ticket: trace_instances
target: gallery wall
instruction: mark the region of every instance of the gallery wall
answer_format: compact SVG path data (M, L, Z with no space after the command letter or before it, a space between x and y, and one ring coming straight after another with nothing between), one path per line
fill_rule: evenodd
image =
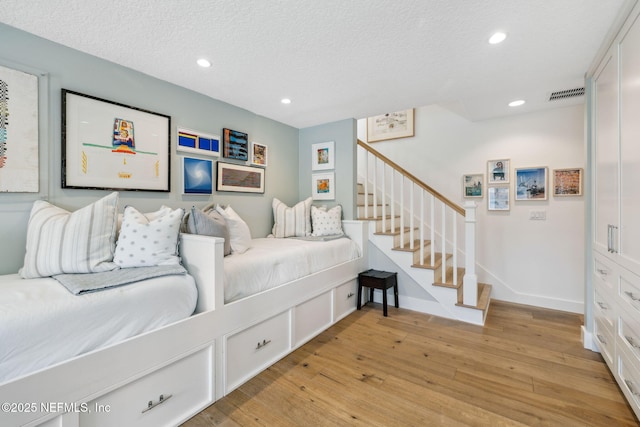
M171 116L171 192L126 191L120 192L120 209L129 204L144 211L155 210L164 204L174 207L202 206L213 201L223 204L230 204L248 223L254 237L264 237L272 230L272 199L293 200L298 198L299 130L242 109L103 60L0 24L0 65L40 76L40 124L39 128L40 186L38 193L0 193L0 233L4 244L0 246L0 274L15 272L22 264L29 211L34 200L43 199L69 210L77 209L108 194L108 190L63 189L61 185L61 89L65 88L80 93ZM264 194L216 192L212 195L182 195L181 162L175 147L177 126L218 135L224 127L248 133L249 141L255 141L268 146L268 162Z
M548 167L550 178L548 188L552 186L552 170L563 168L584 168L584 106L580 105L477 122L471 122L439 106L422 107L415 110L415 137L370 143L373 147L453 201L462 205L465 200L478 201L477 256L479 281L493 284L492 298L583 313L584 295L584 227L585 205L584 197L556 197L549 195L546 201L514 201L513 179L511 183L511 205L509 211L488 211L486 189L487 161L495 159L510 159L512 174L513 168L532 167ZM481 199L464 199L462 191L463 174L484 174L485 194ZM358 138L366 142L366 120L358 120ZM547 220L533 220L529 217L535 212L544 212Z

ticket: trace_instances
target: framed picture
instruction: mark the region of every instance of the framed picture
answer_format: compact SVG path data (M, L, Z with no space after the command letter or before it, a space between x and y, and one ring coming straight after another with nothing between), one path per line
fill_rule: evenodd
M405 110L389 113L367 118L367 142L373 142L401 138L410 137L414 137L414 108Z
M208 159L202 159L187 157L182 157L183 185L183 190L182 194L195 194L210 195L212 194L213 180L212 170L213 161Z
M268 150L266 145L255 142L252 142L251 157L251 164L258 166L267 166L267 152Z
M583 169L579 168L572 168L570 169L557 169L553 170L554 178L554 196L582 196L583 180Z
M463 197L470 198L481 198L483 195L483 174L470 174L468 175L463 175Z
M265 169L256 167L228 163L217 161L216 188L217 191L254 193L265 193Z
M487 194L488 192L488 202L487 206L489 211L510 211L510 196L509 194L510 190L509 186L497 186L495 187L488 187Z
M547 194L546 190L547 184L547 167L535 167L533 168L519 168L515 169L515 200L519 201L524 200L547 200Z
M334 141L328 141L330 142L317 143L312 145L312 170L322 170L335 169L334 158L335 160L334 145Z
M170 142L171 120L169 116L62 89L62 188L159 191L170 192Z
M177 151L214 157L218 157L220 153L220 137L216 135L212 135L201 132L183 128L178 128L177 133Z
M510 169L510 159L499 159L497 160L489 160L487 166L487 185L496 184L504 184L509 183L510 177L509 173Z
M223 128L223 158L242 160L248 160L248 134L241 132L225 128Z
M335 200L335 174L332 172L328 173L312 174L312 200Z
M21 193L39 193L39 151L38 79L36 75L0 66L0 192Z

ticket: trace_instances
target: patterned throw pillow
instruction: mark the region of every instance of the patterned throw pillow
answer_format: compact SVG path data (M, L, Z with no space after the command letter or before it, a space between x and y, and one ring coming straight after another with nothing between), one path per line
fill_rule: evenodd
M240 254L246 252L251 246L251 236L249 227L235 211L229 206L223 209L220 205L216 206L216 211L220 213L224 218L229 229L231 249L233 253L238 253Z
M203 210L193 207L187 216L185 229L187 233L224 238L224 256L231 254L230 236L228 227L226 221L223 216L212 207Z
M184 210L180 208L173 210L168 207L164 207L150 215L155 219L151 219L131 206L125 206L123 220L115 251L114 260L115 264L122 268L163 265L179 264L180 260L178 256L178 238Z
M312 231L311 236L330 236L341 235L343 234L341 218L342 214L340 204L328 210L322 208L318 208L314 206L311 207Z
M24 266L19 271L21 278L30 278L45 277L65 273L87 273L108 271L118 268L113 262L117 216L118 193L115 192L81 209L70 212L40 200L34 202L29 218Z
M311 233L311 218L310 211L312 200L311 196L305 200L298 203L294 207L289 207L275 197L272 202L274 221L274 225L272 229L272 234L277 238L309 236Z

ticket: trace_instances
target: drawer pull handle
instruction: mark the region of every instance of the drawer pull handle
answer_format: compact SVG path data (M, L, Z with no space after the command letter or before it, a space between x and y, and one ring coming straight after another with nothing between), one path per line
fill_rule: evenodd
M607 276L607 270L603 269L597 269L597 271L600 275L605 276Z
M354 296L355 294L352 292L351 292L347 295L347 299L348 299Z
M640 301L640 298L635 296L633 292L627 291L625 291L625 294L633 301Z
M631 337L627 335L626 334L625 338L632 347L636 349L640 349L640 345L636 343L636 341Z
M262 343L258 342L257 345L256 350L260 349L264 347L270 343L271 343L271 340L263 340L263 342Z
M152 400L149 401L147 406L148 407L143 410L142 409L142 413L146 413L148 411L165 402L170 399L172 395L165 396L161 394L158 401L157 402L153 402Z
M607 343L603 335L598 334L597 337L600 342L606 345Z
M631 380L625 379L624 381L627 386L629 390L634 396L639 397L640 397L640 395L636 390L634 384Z
M607 305L601 302L597 302L597 304L601 309L606 310L607 310Z

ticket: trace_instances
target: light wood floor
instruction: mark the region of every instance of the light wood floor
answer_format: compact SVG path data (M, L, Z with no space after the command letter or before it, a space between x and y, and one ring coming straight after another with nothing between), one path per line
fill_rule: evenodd
M387 318L383 318L380 304L369 304L332 327L184 424L189 427L212 426L327 426L341 425L394 426L637 426L638 422L599 354L583 349L580 338L581 315L493 301L484 328L392 307Z

